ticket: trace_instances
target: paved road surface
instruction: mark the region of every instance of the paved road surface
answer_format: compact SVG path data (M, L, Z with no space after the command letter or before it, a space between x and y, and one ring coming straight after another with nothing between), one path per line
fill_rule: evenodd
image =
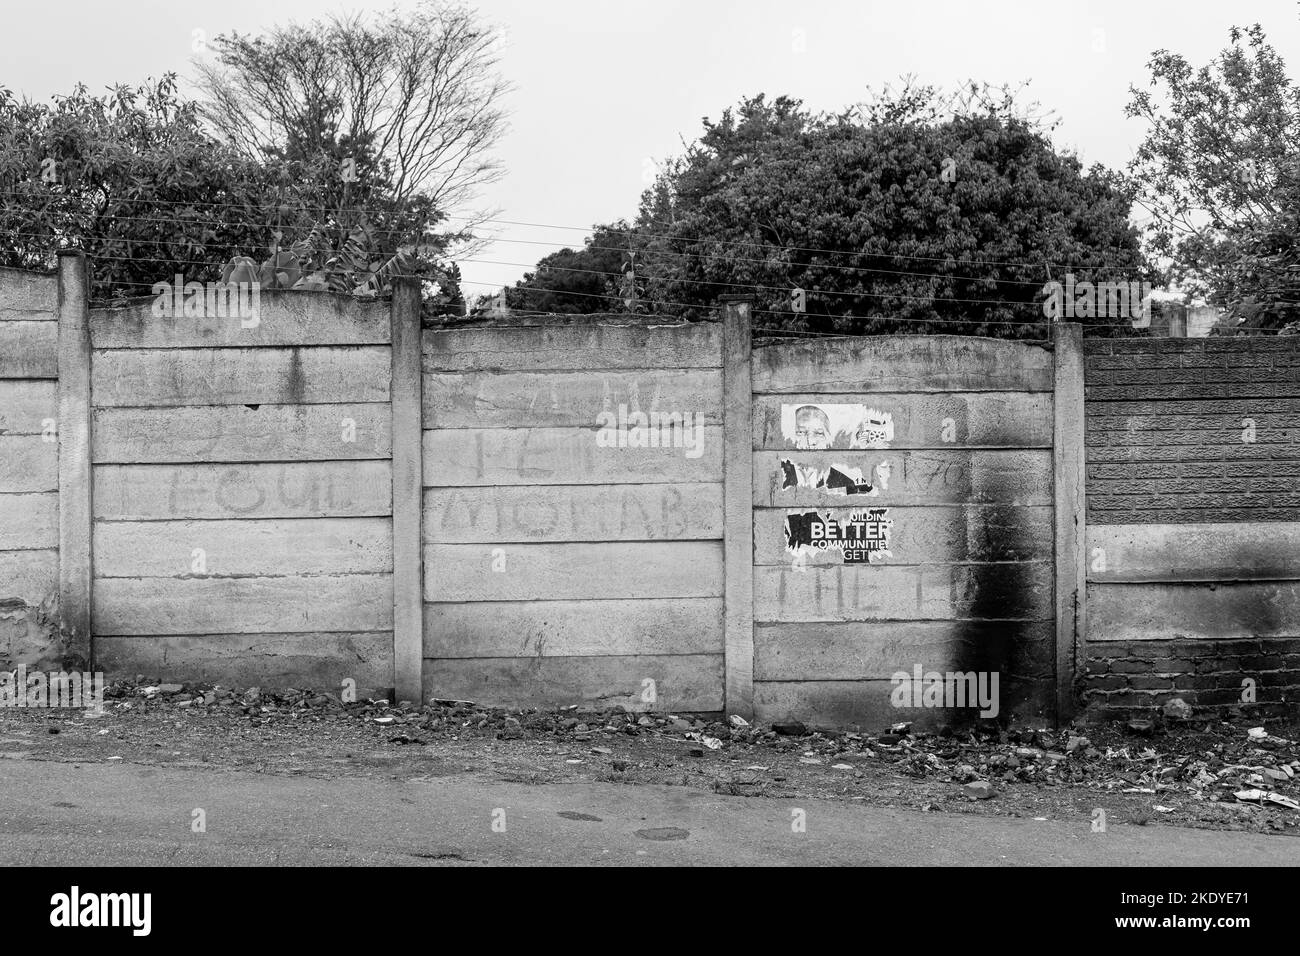
M192 769L159 769L120 762L83 765L6 758L0 761L0 865L259 865L367 864L380 865L605 865L889 864L900 865L1295 865L1300 853L1297 838L1152 826L1112 825L1105 834L1092 833L1087 819L1064 822L894 810L821 800L790 801L722 796L682 787L600 784L523 785L464 775L402 781L348 778L329 780ZM193 810L205 811L206 833L192 833ZM806 831L792 832L795 809L806 812Z

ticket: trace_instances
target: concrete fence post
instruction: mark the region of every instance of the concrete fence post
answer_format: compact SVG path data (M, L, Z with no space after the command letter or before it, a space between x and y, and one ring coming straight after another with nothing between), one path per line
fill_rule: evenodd
M753 665L754 649L753 620L753 474L752 409L752 322L753 300L749 297L723 297L723 432L725 704L726 714L752 719L754 710Z
M1084 371L1082 327L1079 323L1056 323L1054 339L1054 439L1053 447L1055 551L1055 585L1057 721L1062 724L1073 716L1076 704L1073 686L1080 664L1086 632L1086 529Z
M392 350L391 373L392 456L392 510L394 607L393 657L395 694L397 701L423 702L422 425L422 342L420 281L414 277L395 280L391 308Z
M58 588L63 666L92 668L91 613L91 542L92 502L90 438L90 374L91 346L88 316L89 284L86 258L80 250L61 250L58 255L57 325L58 329L58 408L57 431L59 446L58 477L59 571Z

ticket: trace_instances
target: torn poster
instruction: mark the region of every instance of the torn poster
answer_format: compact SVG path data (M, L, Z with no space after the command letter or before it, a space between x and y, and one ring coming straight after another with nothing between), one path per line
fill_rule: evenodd
M838 520L829 512L788 512L786 519L786 549L798 555L802 549L841 550L845 564L876 562L890 556L889 542L893 521L888 516L889 508L873 508L851 513L847 520Z
M827 467L786 459L781 459L781 489L798 488L822 489L828 494L847 495L878 496L881 490L887 490L892 468L889 460L883 460L874 467L874 480L867 477L859 467L847 466L841 463L832 463Z
M781 432L786 444L799 450L859 449L886 448L894 437L894 426L891 414L860 404L818 404L782 404L781 409Z

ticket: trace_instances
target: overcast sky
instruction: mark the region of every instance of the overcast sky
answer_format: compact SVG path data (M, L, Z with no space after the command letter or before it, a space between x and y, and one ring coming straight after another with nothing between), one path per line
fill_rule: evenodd
M1030 80L1029 96L1061 118L1056 145L1077 151L1084 161L1123 166L1141 138L1141 126L1123 115L1129 85L1148 83L1147 63L1154 49L1169 48L1200 66L1227 44L1229 27L1260 22L1296 77L1300 77L1300 7L1292 0L1099 0L1058 3L1041 0L872 2L843 0L545 0L483 0L473 5L508 32L503 69L516 88L509 101L513 125L499 152L508 174L483 197L505 219L547 226L496 225L500 238L580 245L587 226L634 215L649 162L679 151L680 138L697 136L702 116L715 117L746 94L791 95L815 109L839 109L862 100L865 91L912 72L920 81L948 86L969 78L1000 84ZM0 20L0 85L41 100L83 81L95 91L115 82L135 83L170 70L189 76L194 30L254 32L271 22L304 21L341 10L387 10L392 0L275 0L67 0L40 2L6 0ZM475 258L522 265L463 262L467 294L514 280L552 246L497 242Z

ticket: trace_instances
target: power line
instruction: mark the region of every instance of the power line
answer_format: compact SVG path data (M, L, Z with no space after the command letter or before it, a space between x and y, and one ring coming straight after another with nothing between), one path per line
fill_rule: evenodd
M999 265L1035 269L1046 266L1067 269L1082 267L1093 269L1102 267L1086 264L1071 264L1044 260L1027 262L1007 260L965 258L950 256L924 256L902 253L873 253L865 251L853 254L883 258L950 263L966 263L980 265ZM602 226L583 227L479 217L444 215L432 224L448 220L457 220L474 224L497 224L584 232L591 233ZM844 250L797 246L739 240L722 240L732 245L784 251L792 251L834 255L846 254ZM162 200L141 197L128 202L150 203L157 205L243 209L253 207L253 203L223 203ZM702 241L697 237L668 235L631 226L628 231L644 238L691 242ZM332 207L299 206L300 210L328 213L356 212L364 214L374 211L363 207ZM0 195L27 195L30 199L30 194L13 191L0 191ZM488 236L483 241L492 241Z
M809 262L804 264L786 263L792 267L801 267L805 272L817 270L894 275L921 278L940 278L971 282L995 282L999 284L1041 287L1044 283L1039 280L1018 279L989 276L967 276L944 272L923 272L829 263ZM655 250L653 255L688 259L715 260L772 266L771 260L736 256L724 253L680 252L669 250ZM102 220L141 223L156 223L176 225L177 219L135 216L105 215L97 218ZM904 254L856 252L852 250L840 250L835 254L848 257L910 258ZM568 247L560 243L485 237L478 241L490 242ZM398 236L410 239L410 231L398 229L383 229L371 226L370 233L382 236ZM628 251L622 247L597 245L588 245L583 248L624 253ZM541 263L498 263L526 269L537 269ZM150 244L149 240L116 239L129 244ZM245 248L234 244L209 243L218 248ZM1090 268L1095 271L1115 269L1102 264ZM11 233L11 235L26 235L33 238L47 238L38 234ZM565 267L547 265L546 269L561 269ZM1125 264L1124 268L1132 268L1131 264ZM292 243L284 247L287 251ZM1046 264L1038 263L1035 268Z
M867 314L800 313L755 308L753 313L777 316L785 319L796 318L821 318L835 320L877 321L905 325L1009 326L1026 329L1041 325L1051 325L1044 316L1041 322L985 319L946 319L931 317L909 317L893 315ZM779 328L764 328L755 330L783 334L800 334L839 337L850 337L857 333ZM652 302L656 307L676 307L698 312L709 313L716 312L720 306L713 304L670 302ZM1083 328L1102 328L1114 330L1124 327L1122 323L1096 322L1079 322ZM510 313L534 315L556 315L543 310L510 307ZM155 283L124 282L117 285L123 288L137 288L153 290ZM461 285L476 285L495 289L499 287L494 284L462 279ZM568 294L610 301L608 296L575 292ZM426 276L397 275L393 278L415 278L429 280ZM511 292L544 292L550 290L524 289ZM1035 341L1027 337L1019 341ZM117 302L116 298L102 301Z
M855 292L832 290L804 289L811 296L835 296L849 298L862 298L899 299L908 301L998 305L1015 308L1038 307L1040 303L1011 300L967 298L930 295L911 295L899 292ZM782 286L672 277L666 281L695 286L719 286L738 289L774 291L787 296L791 290ZM129 257L106 255L98 255L93 258L110 261L177 263L215 267L221 264L203 260L138 256ZM621 278L627 274L565 267L553 267L559 271L592 275L610 278ZM582 293L531 287L517 287L509 291L525 291L548 292L557 296L584 294ZM467 258L456 261L462 263L521 266L526 264ZM656 277L642 277L653 282ZM942 275L935 275L934 278L949 278Z
M778 315L787 318L866 319L903 323L916 323L971 326L986 325L1002 325L1023 327L1034 324L1028 321L969 319L947 319L931 317L919 317L911 318L895 316L818 313L798 313L761 309L754 309L756 313ZM653 307L671 307L703 312L717 311L718 306L706 303L689 303L669 301L653 301L647 304ZM159 283L135 282L115 283L115 287L148 289L152 291L157 284L167 282L159 279ZM599 294L574 292L569 294L610 302L617 298ZM461 280L460 284L480 286L495 289L499 287L494 284L469 280ZM550 290L524 289L510 291L514 293L542 293ZM396 275L392 278L417 278L427 281L437 281L427 276L412 276Z
M852 291L812 288L805 291L816 296L835 296L849 298L865 297L925 302L948 302L964 304L996 305L1017 308L1033 306L1037 303L1016 300L934 295L916 295L899 291L877 292L864 290ZM648 276L646 281L662 281L699 287L719 287L773 291L784 295L793 292L792 287L693 278L682 276ZM1006 280L987 277L974 278L938 273L905 272L898 275L950 282L973 282L1041 286L1037 281ZM223 263L174 257L121 256L94 254L95 259L129 262L146 261L198 265L215 268ZM599 276L603 278L622 278L627 274L554 265L548 265L545 270ZM532 264L467 257L449 260L454 263L501 265L528 269ZM117 241L128 245L153 247L168 245L166 240L122 239ZM584 294L573 291L515 286L512 291L528 290L550 292L558 296ZM237 243L206 243L209 248L245 251L246 247ZM36 239L49 239L46 235L30 233L11 233L8 235ZM282 248L281 252L290 252L290 244ZM866 270L888 272L892 270Z

